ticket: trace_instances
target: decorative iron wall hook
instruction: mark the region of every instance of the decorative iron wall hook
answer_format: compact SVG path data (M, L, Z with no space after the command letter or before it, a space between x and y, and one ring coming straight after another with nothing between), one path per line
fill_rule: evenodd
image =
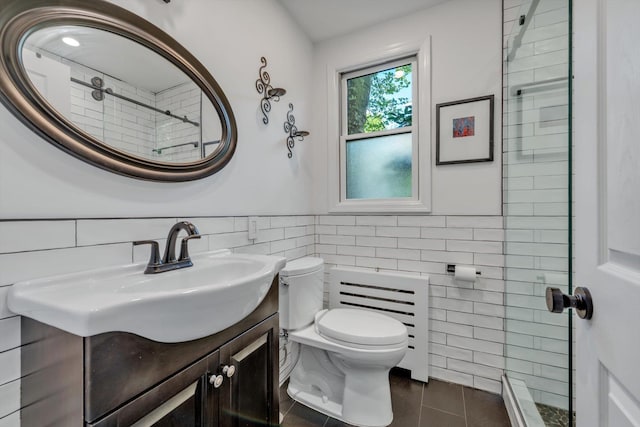
M256 88L259 94L263 95L260 105L263 116L263 122L266 126L269 122L268 114L271 109L271 100L277 103L282 95L286 94L286 90L282 88L273 88L270 83L270 76L268 72L264 70L267 65L267 61L265 57L260 58L262 65L259 70L259 79L256 80Z
M289 110L287 113L287 120L284 124L284 131L289 134L286 141L287 145L288 153L288 158L292 158L292 150L295 145L295 138L298 138L299 141L303 141L306 136L311 134L307 131L299 131L295 124L295 118L293 114L293 104L289 102Z

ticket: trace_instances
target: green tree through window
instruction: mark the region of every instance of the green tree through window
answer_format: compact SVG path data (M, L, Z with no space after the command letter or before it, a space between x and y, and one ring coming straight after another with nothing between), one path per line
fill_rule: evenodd
M412 106L410 97L411 91L411 64L401 66L354 78L347 80L347 110L348 134L367 133L408 126L412 126Z

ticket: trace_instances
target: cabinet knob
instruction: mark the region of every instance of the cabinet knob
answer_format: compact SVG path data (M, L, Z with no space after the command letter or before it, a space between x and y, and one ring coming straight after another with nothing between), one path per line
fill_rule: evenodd
M234 375L236 371L236 367L233 365L225 365L222 369L222 374L228 376L226 377L230 378Z
M211 375L208 382L214 386L214 388L219 388L222 384L224 380L224 377L221 375Z

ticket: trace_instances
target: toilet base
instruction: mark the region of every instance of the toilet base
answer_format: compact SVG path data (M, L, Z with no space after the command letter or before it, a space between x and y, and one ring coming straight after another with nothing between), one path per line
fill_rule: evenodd
M288 395L294 400L316 411L341 421L347 421L342 418L342 404L329 400L325 396L324 400L320 393L317 394L298 389L298 388L290 384L287 390Z
M287 392L292 399L319 412L355 426L370 427L384 427L389 425L393 419L388 373L390 368L379 366L353 366L338 356L319 349L302 345L300 358L291 374Z
M323 414L358 427L385 427L392 423L393 417L392 413L386 420L379 420L374 424L371 423L363 424L358 423L351 419L344 418L343 413L343 408L342 404L327 399L327 398L315 393L301 390L290 384L286 391L290 397L297 402Z

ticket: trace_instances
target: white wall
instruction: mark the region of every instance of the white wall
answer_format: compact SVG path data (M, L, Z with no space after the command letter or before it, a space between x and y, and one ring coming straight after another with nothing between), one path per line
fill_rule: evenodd
M331 65L348 63L353 60L356 66L360 58L369 57L382 50L392 50L397 46L431 37L431 120L432 214L482 215L501 215L501 131L500 127L501 107L501 0L453 0L443 4L348 35L320 43L315 46L313 74L314 119L313 126L314 144L316 209L317 213L325 213L331 208L327 192L328 146L339 143L328 137L327 70ZM435 166L435 104L480 96L495 94L494 149L494 162L488 163Z
M286 157L285 134L282 127L289 102L294 102L297 124L309 123L310 119L312 44L276 0L251 0L239 2L212 0L175 1L167 5L160 1L135 1L117 0L113 2L149 20L169 33L197 57L213 74L231 103L238 125L238 147L232 160L221 172L197 182L172 184L147 182L119 176L87 164L61 151L34 134L12 116L3 105L0 109L0 219L116 217L271 214L276 213L301 214L310 212L311 162L307 143L297 144L292 160ZM260 97L255 88L261 56L268 58L272 83L286 88L288 92L279 103L273 104L270 126L263 126L259 110Z
M504 337L503 225L501 200L502 154L501 141L501 76L502 4L500 0L453 0L418 13L315 45L313 78L314 116L313 126L315 169L314 173L315 209L320 214L327 213L332 206L327 185L331 146L339 142L330 138L329 73L346 64L358 65L384 51L397 52L400 46L418 46L431 36L431 111L425 112L431 116L432 216L381 215L318 215L316 252L330 267L335 265L387 270L429 275L430 333L430 376L499 393L504 365L503 351ZM494 162L459 165L435 166L435 107L438 103L495 94ZM446 263L475 265L483 275L473 284L455 282L446 271Z

